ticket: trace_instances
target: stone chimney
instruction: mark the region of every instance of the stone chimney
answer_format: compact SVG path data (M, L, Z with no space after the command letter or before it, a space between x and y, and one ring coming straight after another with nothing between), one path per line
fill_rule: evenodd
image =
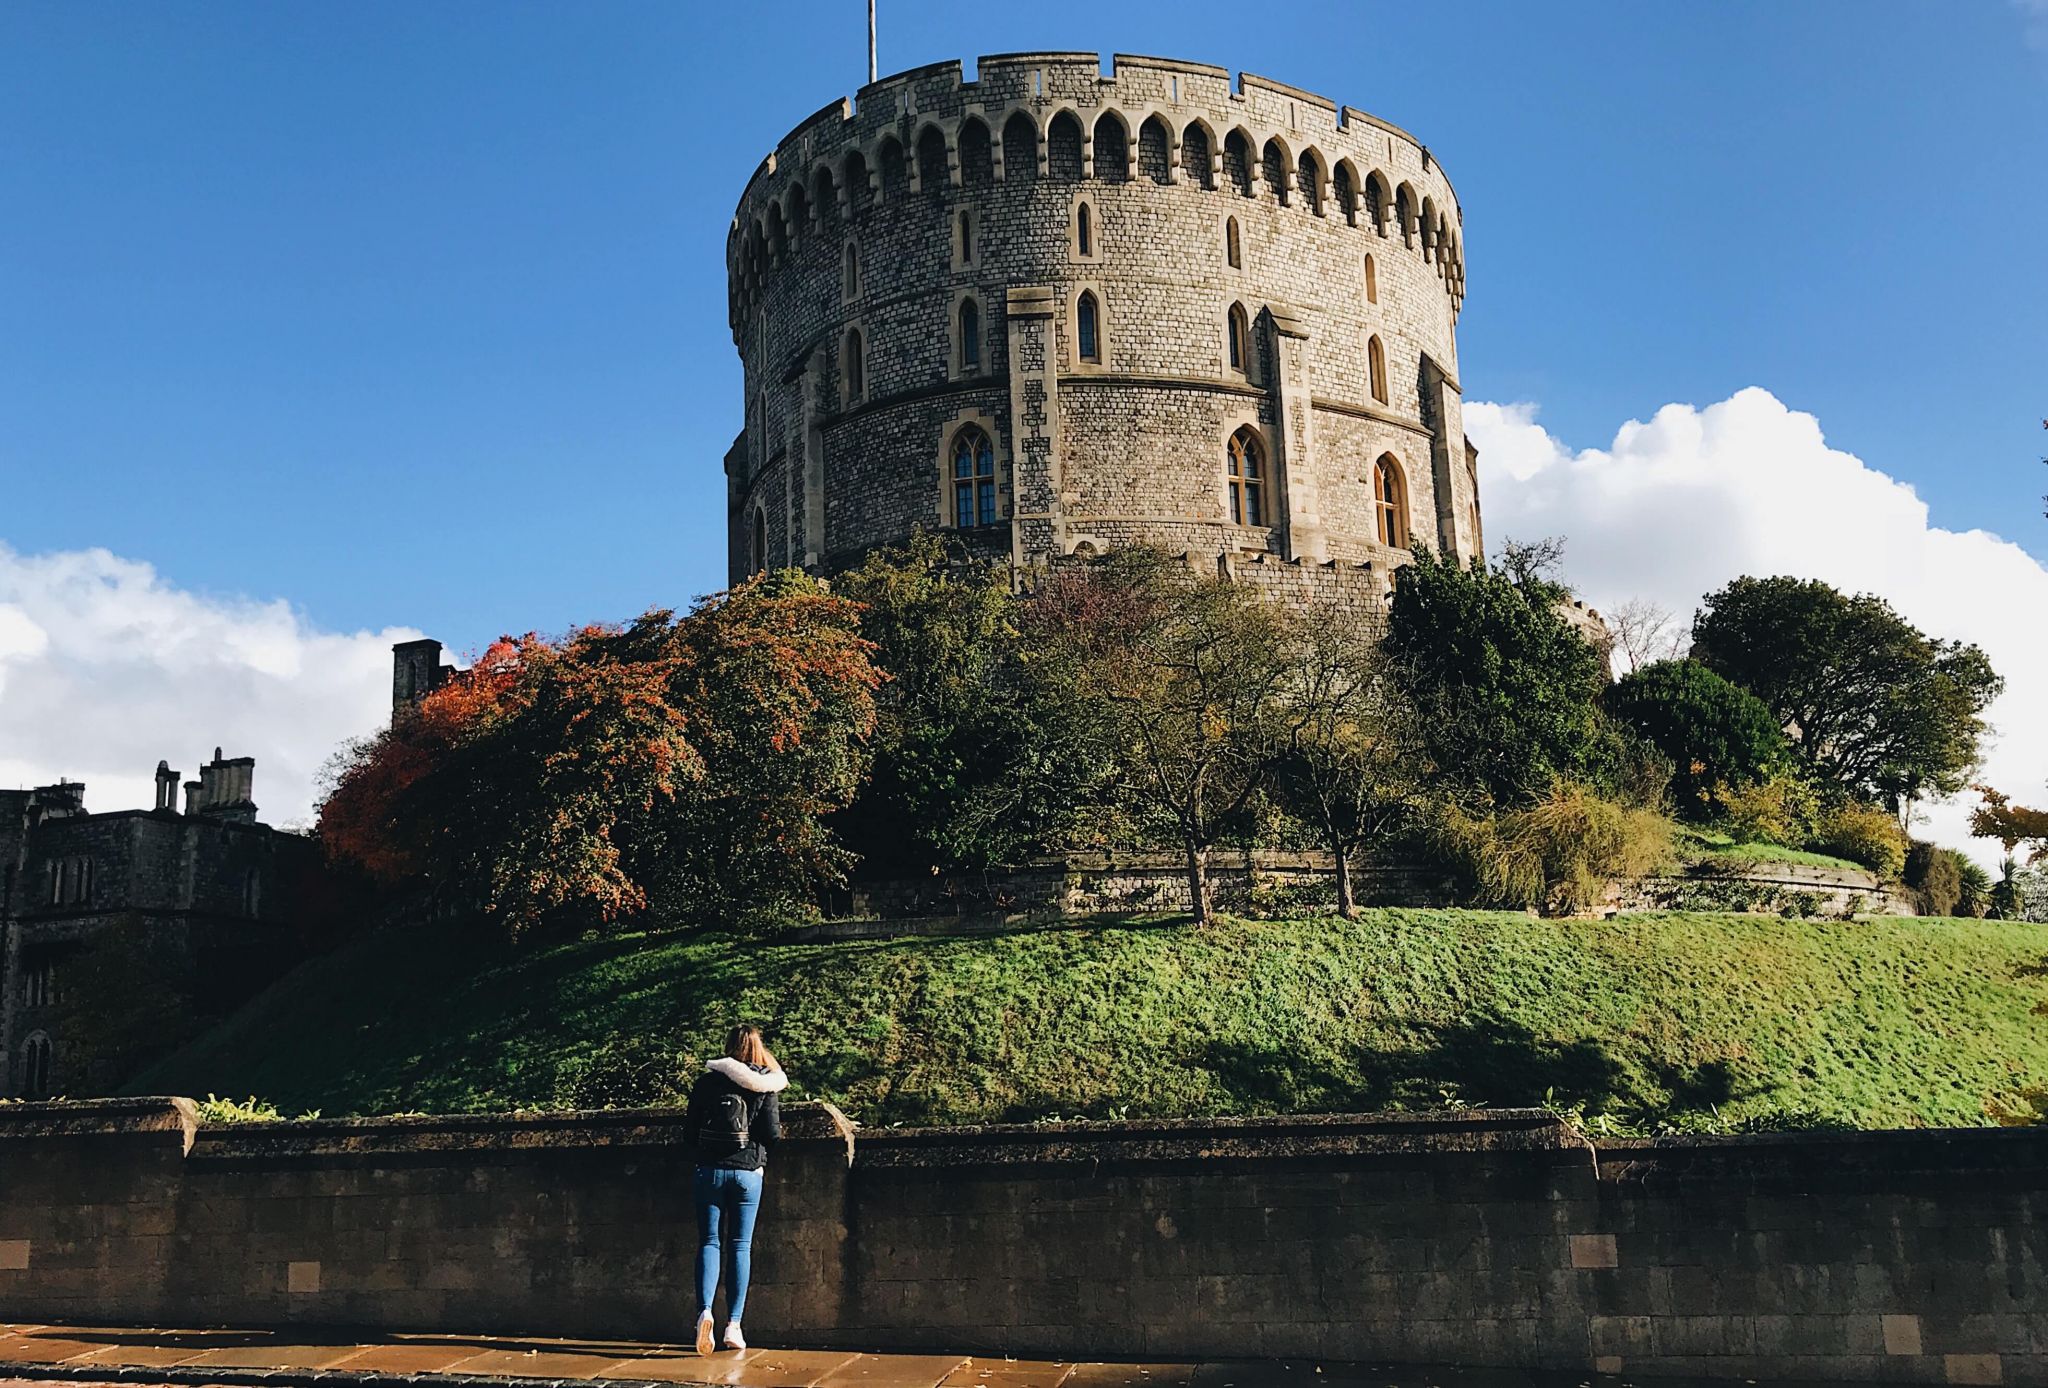
M156 800L154 808L155 812L166 812L174 814L178 812L177 796L180 773L169 768L166 760L160 760L155 773Z
M216 747L212 761L201 767L196 800L196 811L192 808L191 783L188 783L188 812L230 822L255 823L257 808L253 801L253 758L224 759L221 748Z

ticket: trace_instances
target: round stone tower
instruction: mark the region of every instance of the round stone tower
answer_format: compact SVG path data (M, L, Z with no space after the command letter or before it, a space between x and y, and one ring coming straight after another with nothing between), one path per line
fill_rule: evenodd
M1476 457L1462 430L1454 329L1464 293L1462 210L1431 151L1397 127L1305 91L1199 64L1118 55L1108 77L1095 54L1043 53L982 58L973 83L951 62L887 77L798 124L748 182L728 237L730 320L745 372L745 427L726 457L731 577L785 564L829 572L920 527L952 531L969 550L1025 568L1142 540L1193 556L1300 598L1373 599L1414 544L1465 558L1481 551Z

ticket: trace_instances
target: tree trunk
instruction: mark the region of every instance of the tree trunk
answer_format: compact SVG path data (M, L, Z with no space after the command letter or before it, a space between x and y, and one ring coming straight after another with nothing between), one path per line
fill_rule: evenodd
M1206 926L1210 917L1210 903L1206 864L1206 848L1191 837L1185 840L1191 907L1194 923Z
M1333 845L1338 913L1348 919L1353 917L1356 911L1349 873L1349 865L1343 844L1340 840Z

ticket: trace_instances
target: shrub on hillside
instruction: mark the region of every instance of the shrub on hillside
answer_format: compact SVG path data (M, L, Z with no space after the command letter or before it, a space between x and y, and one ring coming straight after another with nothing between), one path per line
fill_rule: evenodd
M1812 784L1802 775L1789 769L1781 769L1750 785L1716 787L1711 796L1718 809L1717 824L1740 843L1765 843L1793 847L1810 841L1816 833L1820 814L1819 798Z
M1960 891L1956 915L1981 919L1990 913L1996 884L1988 871L1976 862L1959 853L1957 854Z
M1603 702L1609 714L1647 739L1672 763L1672 798L1679 816L1700 823L1712 817L1718 788L1743 789L1763 780L1789 755L1784 733L1768 708L1753 695L1695 661L1671 660L1648 665L1627 675L1605 694Z
M1560 783L1538 804L1506 816L1505 836L1510 844L1538 864L1544 885L1546 910L1578 913L1596 906L1609 882L1643 877L1670 867L1675 855L1672 826L1664 817L1648 809L1627 806L1602 797L1583 785Z
M1903 869L1903 880L1918 893L1922 914L1937 916L1955 916L1963 891L1961 867L1964 860L1958 852L1934 844L1915 841L1906 854Z
M1580 913L1596 906L1610 883L1649 875L1668 868L1675 857L1672 825L1660 814L1607 799L1581 783L1560 782L1542 799L1526 809L1497 815L1474 814L1447 802L1433 815L1426 838L1439 865L1452 873L1455 889L1475 904L1515 908L1539 907L1553 913Z
M1823 815L1815 836L1808 846L1814 850L1849 859L1869 868L1883 878L1897 878L1903 869L1909 844L1907 835L1890 814L1872 805L1855 801L1844 801Z

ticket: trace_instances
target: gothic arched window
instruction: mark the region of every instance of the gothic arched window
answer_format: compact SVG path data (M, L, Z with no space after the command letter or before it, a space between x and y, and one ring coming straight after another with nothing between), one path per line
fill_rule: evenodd
M1381 340L1375 335L1369 338L1368 349L1369 383L1373 399L1385 405L1389 400L1385 355Z
M1389 454L1378 459L1373 471L1374 509L1377 537L1380 543L1395 548L1406 548L1408 543L1405 486L1398 462Z
M1100 361L1099 305L1093 291L1083 291L1078 300L1076 310L1076 326L1078 354L1082 361L1096 363Z
M1229 309L1227 330L1229 365L1232 371L1245 376L1250 376L1252 358L1248 316L1241 303L1233 303Z
M1243 426L1231 436L1228 449L1228 471L1231 519L1234 524L1256 526L1264 524L1263 492L1265 473L1262 445L1251 426Z
M993 447L988 435L977 426L967 425L955 434L951 450L951 484L953 491L953 520L956 527L964 529L995 524L997 517L995 470Z

